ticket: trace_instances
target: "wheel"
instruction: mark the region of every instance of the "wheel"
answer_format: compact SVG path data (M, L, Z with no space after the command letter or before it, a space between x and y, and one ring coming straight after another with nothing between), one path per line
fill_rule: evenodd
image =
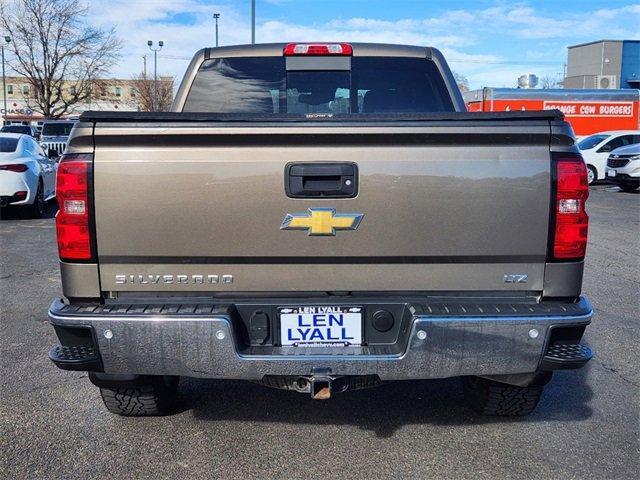
M591 165L587 165L588 180L588 184L590 185L594 184L597 180L598 178L598 174L596 168Z
M463 378L465 400L470 408L479 414L495 416L522 416L530 414L536 407L541 397L544 387L543 385L520 387L501 383L477 377L467 377Z
M171 413L177 397L178 377L155 376L150 378L147 382L119 387L100 388L101 395L105 406L112 413L124 416L153 416L166 415Z
M627 192L632 192L636 191L639 187L638 185L622 184L619 185L619 186L622 191Z
M38 183L38 187L37 189L36 196L32 205L28 207L29 209L29 214L30 218L40 218L43 216L45 208L44 190L43 185L41 179Z

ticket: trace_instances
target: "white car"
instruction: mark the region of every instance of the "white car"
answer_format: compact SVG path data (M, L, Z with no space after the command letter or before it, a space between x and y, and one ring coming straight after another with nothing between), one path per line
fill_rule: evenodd
M587 137L578 142L578 146L586 163L588 170L588 177L590 185L598 180L604 180L606 175L606 170L607 158L612 151L620 147L636 143L640 143L640 130L628 130L624 131L608 131L595 134Z
M12 133L0 133L0 205L2 209L15 206L27 206L32 217L39 218L43 214L45 207L45 202L55 197L55 190L57 163L46 155L44 151L31 136Z
M607 161L607 180L619 186L622 190L631 192L640 188L640 143L638 143L619 148L612 152Z

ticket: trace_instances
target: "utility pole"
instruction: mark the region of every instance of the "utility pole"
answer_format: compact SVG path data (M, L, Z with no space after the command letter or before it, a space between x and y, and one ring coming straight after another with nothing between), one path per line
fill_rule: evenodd
M251 44L255 44L255 0L251 0Z
M214 12L213 17L215 21L215 46L218 47L219 45L219 38L218 33L219 35L218 26L218 20L220 17L220 13L215 13Z
M161 50L164 44L164 41L158 41L158 47L156 48L153 47L153 41L149 40L148 43L150 50L154 52L154 93L152 103L152 111L155 111L157 108L158 100L157 96L158 92L157 83L157 52Z
M3 125L5 121L8 113L7 106L7 92L6 87L5 64L5 60L4 51L5 45L1 43L0 47L2 59L2 74L3 96L4 104ZM4 36L4 43L9 44L11 41L11 36Z

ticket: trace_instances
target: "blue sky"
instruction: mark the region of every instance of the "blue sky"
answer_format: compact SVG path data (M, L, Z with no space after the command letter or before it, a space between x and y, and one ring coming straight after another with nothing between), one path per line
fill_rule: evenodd
M511 2L502 0L452 1L411 0L407 1L357 0L257 0L257 42L288 41L365 41L430 45L442 50L454 70L468 77L472 88L487 86L514 86L518 75L529 73L560 78L566 58L566 46L601 39L640 39L640 2L607 0ZM142 55L147 54L146 40L162 40L166 43L159 57L159 71L180 79L192 54L201 47L214 45L213 12L220 12L220 41L222 45L250 43L250 1L160 0L91 0L90 23L104 27L115 26L125 45L121 62L114 68L114 75L127 78L142 70Z

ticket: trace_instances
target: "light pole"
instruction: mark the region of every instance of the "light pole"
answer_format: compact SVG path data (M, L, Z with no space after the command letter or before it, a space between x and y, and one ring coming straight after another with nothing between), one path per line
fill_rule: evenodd
M215 46L217 47L219 46L218 35L218 20L220 17L220 13L215 13L214 12L213 17L215 20Z
M251 0L251 44L255 44L255 10L256 6L255 4L255 0Z
M7 92L6 87L5 64L5 58L4 53L5 43L8 44L12 41L10 36L4 36L4 42L0 46L1 53L2 59L2 75L3 95L4 105L3 124L5 123L7 114L8 114L7 107Z
M161 50L164 44L163 41L158 41L158 47L156 48L153 47L153 41L149 40L148 43L150 50L154 52L154 93L152 103L152 111L154 111L157 107L157 52Z

